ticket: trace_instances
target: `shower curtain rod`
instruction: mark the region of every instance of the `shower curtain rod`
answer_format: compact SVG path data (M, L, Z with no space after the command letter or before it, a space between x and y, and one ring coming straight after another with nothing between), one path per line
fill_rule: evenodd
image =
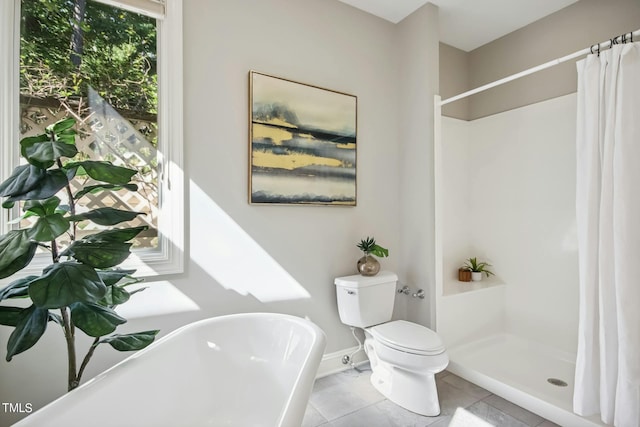
M467 97L489 89L517 79L551 67L570 60L587 54L600 53L600 50L610 48L612 45L632 42L634 37L640 41L640 29L633 32L624 34L603 42L592 45L592 46L562 57L550 61L504 78L468 91L441 101L439 105L444 105Z

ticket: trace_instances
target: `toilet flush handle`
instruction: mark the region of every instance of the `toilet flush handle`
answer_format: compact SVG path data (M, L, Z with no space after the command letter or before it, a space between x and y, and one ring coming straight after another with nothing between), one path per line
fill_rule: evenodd
M418 289L418 291L412 295L414 298L418 298L423 299L425 298L425 293L423 289Z

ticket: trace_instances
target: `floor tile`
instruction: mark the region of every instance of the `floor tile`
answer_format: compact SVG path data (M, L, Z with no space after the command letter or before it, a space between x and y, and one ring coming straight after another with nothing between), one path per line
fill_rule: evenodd
M441 416L452 416L457 408L461 407L465 408L480 400L474 396L473 396L458 388L453 386L447 382L443 381L437 381L437 386L441 409Z
M464 408L457 408L451 420L449 427L495 427L487 421L475 415Z
M369 381L369 373L356 375L348 377L339 378L339 381L330 385L325 384L313 391L310 400L311 405L326 419L331 421L375 403L384 400L383 396L373 388Z
M528 427L526 424L488 404L483 401L479 401L466 408L470 412L497 427Z
M327 388L333 386L339 385L344 383L341 378L341 373L337 373L331 375L316 379L313 388L313 392L317 392Z
M428 417L417 414L407 410L386 399L385 400L374 405L380 410L394 426L403 427L414 427L431 426L436 422L446 418L441 416L437 417Z
M303 421L302 427L316 427L327 423L327 420L310 404L308 404Z
M444 416L446 417L441 417L435 422L428 427L448 427L451 421L452 417L450 416Z
M316 380L303 423L304 427L448 427L456 410L462 408L497 427L559 427L530 412L479 387L451 373L443 373L436 375L436 381L442 413L437 417L424 417L404 409L385 398L370 383L371 372L366 364L361 371L351 369Z
M446 370L440 372L435 374L435 377L438 379L440 379L450 374L450 372Z
M486 403L513 417L532 427L537 426L544 421L544 418L506 400L501 397L494 395L492 395L482 400Z
M383 412L373 405L362 409L354 413L349 414L338 419L331 421L330 426L335 427L399 427L398 425L394 424L387 418Z
M492 394L488 391L454 374L450 374L442 378L442 381L447 383L465 392L466 393L475 397L478 399L482 399L487 397Z

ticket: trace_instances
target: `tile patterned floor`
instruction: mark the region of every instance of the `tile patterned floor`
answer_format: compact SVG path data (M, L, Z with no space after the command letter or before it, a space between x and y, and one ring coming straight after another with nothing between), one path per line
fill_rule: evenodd
M363 365L360 372L349 370L316 380L311 398L304 418L303 427L418 427L426 426L437 427L447 427L455 411L459 406L497 427L558 427L557 425L503 399L455 375L445 371L437 375L436 380L441 406L441 414L437 417L424 417L403 409L386 399L369 382L370 370L368 365Z

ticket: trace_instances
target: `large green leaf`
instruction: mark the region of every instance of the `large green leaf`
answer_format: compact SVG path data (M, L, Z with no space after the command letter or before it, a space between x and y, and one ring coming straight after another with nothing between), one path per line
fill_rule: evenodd
M112 309L97 304L89 303L75 303L71 305L71 318L74 325L90 336L95 337L100 337L111 333L121 324L126 323L126 320L120 316Z
M43 200L52 197L68 184L69 180L64 170L56 169L52 170L47 170L42 178L38 181L37 185L25 193L13 194L9 199L8 197L7 202L12 202L20 200Z
M41 179L45 176L45 171L32 165L22 165L15 168L11 176L0 185L0 197L7 197L27 193L36 187Z
M0 306L0 325L8 326L12 327L16 327L20 319L20 315L25 309L20 307Z
M13 230L8 233L0 237L0 278L8 277L27 266L35 254L37 244L29 240L28 230Z
M28 296L28 288L31 281L38 278L38 276L31 275L16 280L8 284L7 286L0 290L0 301L11 298L23 298Z
M108 207L100 208L81 214L68 217L67 219L71 221L75 221L90 220L95 223L101 225L114 225L122 222L129 221L140 215L144 215L144 212L135 212L124 210L120 210Z
M388 249L382 247L376 244L375 243L370 251L371 254L376 256L379 257L386 257L390 254L389 253Z
M33 227L29 230L29 234L32 239L39 242L45 242L53 240L67 231L70 226L69 221L61 214L57 213L50 215L40 217Z
M117 334L103 339L99 341L99 344L104 343L108 343L115 349L119 351L136 351L144 348L153 342L159 330L150 330L152 331L147 331L123 335Z
M82 167L90 177L98 181L106 182L111 184L122 185L129 183L131 179L138 171L114 165L108 162L96 161L83 161L81 162L76 162L65 165L67 169Z
M60 203L60 199L56 195L45 200L30 200L25 202L23 207L23 211L32 213L38 216L43 216L50 215L56 213L56 210Z
M146 226L139 226L137 227L125 228L119 229L105 230L95 234L85 237L84 240L91 242L118 242L123 243L133 239L141 232L146 230L149 228Z
M62 255L70 256L83 263L99 269L113 267L123 262L129 256L130 252L131 243L110 242L89 242L82 240L73 243Z
M30 160L27 151L28 150L35 145L46 141L50 141L51 137L46 134L39 135L23 138L20 142L21 150L21 156L28 160L30 164L40 169L47 169L54 163L47 161L49 162L40 162L34 159Z
M17 326L21 318L21 314L27 309L19 307L0 306L0 325L15 327ZM48 321L54 321L62 326L62 319L57 315L53 313L49 312L48 315Z
M65 143L71 145L75 145L75 141L76 131L72 129L71 129L63 131L57 134L57 140Z
M87 186L74 195L74 199L78 200L85 195L90 193L95 194L106 190L117 191L121 189L126 189L130 191L137 191L138 189L137 184L130 183L130 184L121 185L109 184L104 184L89 186Z
M44 275L30 283L29 290L29 295L34 303L39 307L46 308L58 308L70 305L75 302L96 302L106 294L106 287L94 269L88 265L72 262L56 263L46 269Z
M66 131L72 130L71 128L75 125L76 121L73 117L69 117L60 120L55 123L51 125L47 126L46 130L51 131L57 134L62 133Z
M44 334L49 319L48 310L33 305L22 311L17 322L14 330L10 336L7 345L7 353L6 360L10 362L13 356L25 351L33 346L40 338Z
M5 268L0 271L0 278L8 277L12 275L26 267L30 263L34 256L38 245L34 242L29 251L16 258Z
M140 287L142 288L137 288L134 290L133 291L129 291L129 295L131 296L135 294L143 291L147 289L149 287ZM142 279L141 279L136 282L132 282L122 285L123 287L126 286L133 284L138 283L142 281Z
M98 303L102 305L111 307L122 304L126 302L130 299L130 293L121 286L108 286L107 291L105 295Z
M99 276L103 282L106 286L111 286L119 282L123 277L129 277L137 271L134 269L125 270L121 269L115 269L113 270L98 270L97 272Z
M62 157L73 158L78 152L76 146L62 141L44 141L32 145L24 150L30 163L37 165L47 165L47 168L52 166L56 160Z

